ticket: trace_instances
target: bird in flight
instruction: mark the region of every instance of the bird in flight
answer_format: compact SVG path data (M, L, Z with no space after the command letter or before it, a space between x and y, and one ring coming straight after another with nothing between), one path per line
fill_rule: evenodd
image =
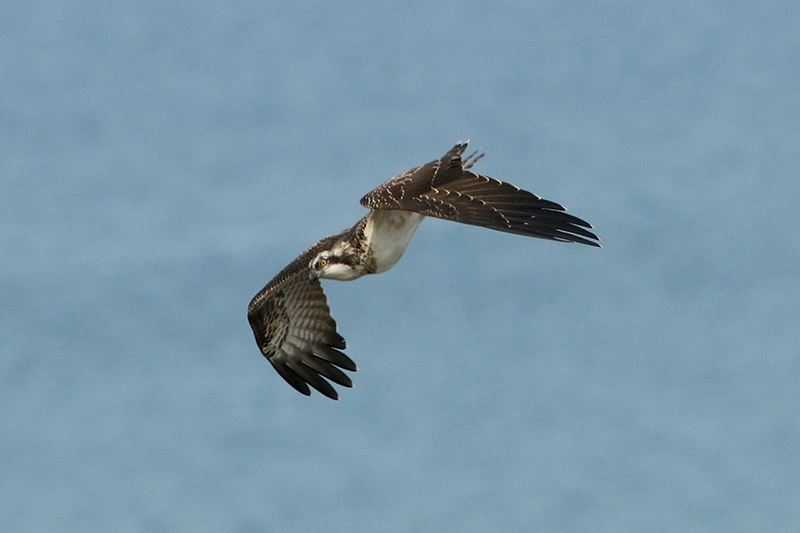
M440 159L409 170L387 181L363 197L360 203L371 211L351 228L321 240L309 248L276 275L250 302L247 315L258 347L284 380L302 394L310 395L309 385L331 399L338 400L338 393L328 380L345 387L352 387L352 380L342 370L356 372L357 366L343 351L347 346L330 312L320 279L351 281L364 275L382 273L393 267L403 254L423 218L429 216L520 235L564 242L575 242L596 247L600 246L590 224L565 212L565 208L512 185L471 171L472 167L484 154L462 157L469 141L458 143Z

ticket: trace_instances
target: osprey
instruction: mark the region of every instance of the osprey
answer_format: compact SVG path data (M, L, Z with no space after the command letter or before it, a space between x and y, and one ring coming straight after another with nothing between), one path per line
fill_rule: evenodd
M349 281L365 275L385 272L397 263L424 217L429 216L520 235L564 242L574 242L599 247L599 238L590 231L591 224L564 212L566 208L514 186L469 170L483 155L474 154L461 159L469 141L457 144L441 158L398 175L376 188L361 199L361 205L371 210L351 228L319 241L304 252L275 276L249 303L248 318L259 348L283 379L303 395L310 395L309 385L330 399L338 399L338 393L327 380L352 388L352 381L342 370L356 372L356 364L341 351L346 348L345 339L339 335L320 282L321 278Z

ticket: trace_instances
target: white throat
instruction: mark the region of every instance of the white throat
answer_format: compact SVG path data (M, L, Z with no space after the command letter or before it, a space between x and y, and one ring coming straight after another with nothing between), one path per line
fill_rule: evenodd
M376 273L382 273L393 267L402 256L424 216L418 213L407 211L374 209L370 212L365 231L365 236L367 240L368 249L367 253L374 259L377 267Z

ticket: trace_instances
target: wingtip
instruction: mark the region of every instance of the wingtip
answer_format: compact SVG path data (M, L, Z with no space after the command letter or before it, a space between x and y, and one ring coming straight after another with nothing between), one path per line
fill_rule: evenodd
M327 392L319 391L328 398L335 401L339 401L339 396L337 392L336 392L334 388L332 394L329 394Z

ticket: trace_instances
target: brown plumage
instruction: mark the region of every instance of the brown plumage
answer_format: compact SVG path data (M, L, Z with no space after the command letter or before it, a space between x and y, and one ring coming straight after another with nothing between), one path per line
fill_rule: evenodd
M282 377L299 392L310 395L309 385L330 398L338 400L338 394L326 379L346 387L352 387L351 379L341 370L356 371L356 364L342 352L347 345L338 333L319 280L323 278L351 280L366 274L379 273L390 269L402 255L423 216L430 216L515 234L563 242L574 242L599 247L598 239L587 222L566 213L562 206L498 180L472 172L470 168L482 155L461 159L468 143L459 143L441 158L398 175L362 197L361 204L372 210L353 227L316 243L288 265L253 298L248 309L248 318L260 350Z

